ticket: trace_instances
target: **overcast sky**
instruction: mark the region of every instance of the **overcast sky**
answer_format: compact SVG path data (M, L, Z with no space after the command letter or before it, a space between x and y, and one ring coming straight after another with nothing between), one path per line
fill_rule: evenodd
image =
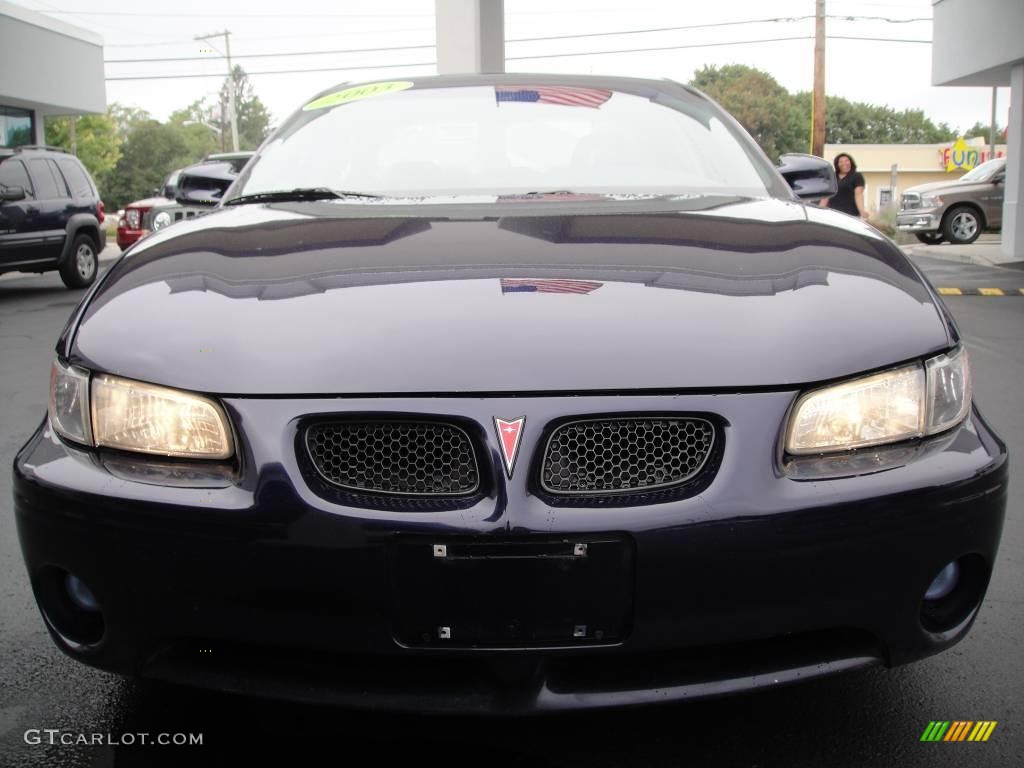
M19 4L103 35L107 60L214 56L208 43L196 42L193 36L230 29L232 54L249 73L256 91L278 123L313 94L340 81L434 74L434 0L290 0L229 0L221 3L208 0L16 0ZM813 18L579 38L506 43L507 71L617 74L688 80L701 65L740 63L766 70L790 91L811 90L813 74L813 39L755 42L769 38L813 36ZM931 44L831 39L827 42L826 93L854 100L923 110L932 120L963 129L990 119L991 89L931 87ZM814 14L814 0L553 0L505 0L506 40L808 16ZM107 63L107 77L212 73L209 78L107 81L107 101L144 108L159 119L203 96L215 94L226 66L221 58L207 61ZM896 23L878 20L827 20L827 34L837 36L931 40L932 0L826 0L828 15L925 20ZM256 54L289 54L398 46L426 46L407 50L248 58ZM1010 89L1000 88L998 99L998 123L1006 125ZM595 52L705 44L730 44L659 51L604 53ZM342 68L346 71L276 74L254 74L271 70ZM586 54L553 58L522 58L568 53ZM401 65L396 68L373 69L373 65Z

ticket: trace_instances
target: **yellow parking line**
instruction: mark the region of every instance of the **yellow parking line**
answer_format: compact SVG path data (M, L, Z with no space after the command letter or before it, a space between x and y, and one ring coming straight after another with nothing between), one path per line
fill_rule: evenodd
M1003 296L1005 295L1003 290L999 288L978 288L979 292L983 295L988 296Z
M942 295L962 295L962 290L958 288L949 288L939 287L938 292Z

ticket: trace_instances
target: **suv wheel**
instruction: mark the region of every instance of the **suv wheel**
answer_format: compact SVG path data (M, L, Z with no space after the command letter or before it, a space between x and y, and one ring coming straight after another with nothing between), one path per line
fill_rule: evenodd
M60 276L67 287L73 289L85 288L92 284L95 279L98 268L98 256L95 242L88 236L83 234L77 236L73 242L69 256L60 269Z
M922 243L930 245L937 245L943 242L945 238L941 232L920 232L916 234L917 239Z
M953 244L966 244L973 243L980 235L982 228L982 223L980 215L975 209L965 206L952 208L947 215L943 223L943 235Z

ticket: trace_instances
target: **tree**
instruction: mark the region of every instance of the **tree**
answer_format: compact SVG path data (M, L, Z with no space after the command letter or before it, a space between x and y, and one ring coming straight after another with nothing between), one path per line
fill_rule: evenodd
M241 66L235 65L230 79L226 78L219 95L219 112L223 117L222 143L226 151L230 149L231 134L229 104L230 89L234 88L239 144L239 150L256 150L270 132L270 113L255 94L253 87Z
M804 123L791 95L768 73L743 65L727 65L722 67L706 66L696 72L691 84L721 104L747 130L774 163L781 153L806 151L809 129Z
M121 156L122 139L114 119L109 112L105 115L87 115L79 117L49 117L44 120L45 140L47 145L60 147L70 151L74 151L95 181L102 194L108 183L112 172ZM71 121L75 120L75 147L71 141Z
M987 141L989 140L991 126L988 124L984 124L978 121L969 129L962 136L967 139L980 137ZM997 123L996 130L996 139L997 143L1005 141L1005 136L1006 128L1000 128Z
M180 127L151 120L134 123L122 147L122 156L110 175L110 179L103 197L109 209L115 210L137 199L149 197L154 189L160 187L166 177L172 170L195 162L196 158L191 155L188 144L182 135Z
M170 115L169 123L179 128L182 136L189 148L190 155L197 161L208 154L222 151L220 120L214 118L209 109L205 107L202 101L195 101L186 108L177 110Z
M838 96L828 96L826 103L826 142L834 144L849 143L936 143L955 140L956 132L945 123L935 124L925 116L922 110L909 110L897 111L891 107L851 101ZM799 92L794 97L808 131L810 127L811 96L809 92Z
M134 127L153 119L148 112L140 108L125 106L115 102L108 107L108 116L114 121L118 135L124 142Z

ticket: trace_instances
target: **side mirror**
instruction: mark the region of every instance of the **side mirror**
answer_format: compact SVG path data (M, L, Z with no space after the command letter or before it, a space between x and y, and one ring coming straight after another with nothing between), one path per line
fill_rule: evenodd
M994 184L999 184L1004 183L1005 179L1005 172L996 175L990 180Z
M817 200L835 195L839 191L833 164L815 155L792 153L780 155L780 164L777 169L798 197L803 200Z
M7 202L11 202L21 200L26 197L26 193L23 187L17 186L5 186L0 189L0 201Z
M180 174L175 192L175 199L180 205L212 207L216 205L237 176L229 163L223 162L201 163L183 170Z

